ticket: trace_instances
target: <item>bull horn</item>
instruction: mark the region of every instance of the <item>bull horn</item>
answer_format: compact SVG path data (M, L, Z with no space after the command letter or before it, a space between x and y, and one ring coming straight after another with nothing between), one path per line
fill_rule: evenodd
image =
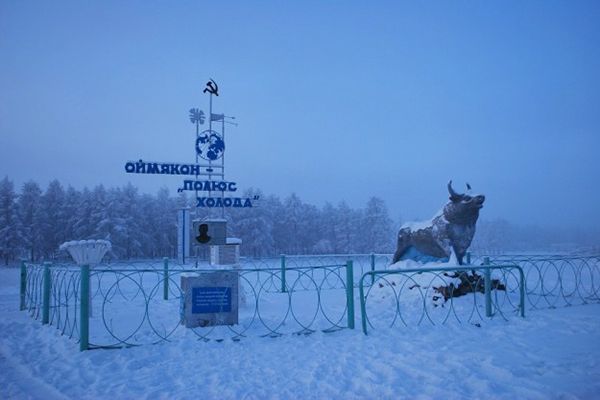
M452 185L452 180L450 180L448 184L448 190L451 197L460 197L461 195L455 192L451 185Z
M469 183L466 183L467 190L469 190L470 192L471 188L471 187Z

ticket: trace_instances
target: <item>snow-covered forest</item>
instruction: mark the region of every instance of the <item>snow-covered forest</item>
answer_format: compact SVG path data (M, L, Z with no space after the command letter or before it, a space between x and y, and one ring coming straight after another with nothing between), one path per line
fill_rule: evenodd
M77 190L70 186L65 189L58 180L52 181L44 191L34 180L24 183L18 193L9 177L5 177L0 183L0 254L5 264L23 257L33 260L50 259L58 256L58 246L68 240L91 239L106 239L112 242L112 256L121 259L139 258L172 257L176 255L176 209L183 207L194 207L193 199L183 193L175 197L164 187L154 195L142 194L131 183L122 187L108 188L100 184L92 189ZM303 202L298 195L292 194L283 199L263 194L258 189L249 189L245 196L261 196L256 208L227 209L228 235L243 239L242 254L252 256L268 256L277 254L375 252L393 252L395 226L383 201L374 197L369 200L364 209L353 209L343 202L335 206L328 204L321 208ZM198 218L209 216L199 211Z
M184 195L172 196L167 188L162 188L154 195L140 193L132 184L111 188L99 185L92 189L78 190L70 186L66 188L56 179L44 189L34 181L27 181L18 191L10 178L6 177L0 181L0 256L6 265L24 257L34 261L57 258L59 245L68 240L91 239L106 239L112 242L113 248L111 256L118 259L172 257L176 256L176 209L183 207L195 209L193 199ZM273 195L265 195L256 188L245 192L246 197L261 196L256 208L227 209L228 235L241 238L243 242L242 255L257 257L273 256L278 254L389 253L394 251L396 233L401 221L393 221L383 200L373 196L361 209L353 209L345 201L335 205L327 203L321 208L304 202L298 195L292 194L282 199ZM576 248L597 246L597 236L582 230L560 230L545 228L517 226L504 220L483 220L479 221L472 249L481 252L529 251L534 250L564 251ZM199 219L209 215L199 210Z

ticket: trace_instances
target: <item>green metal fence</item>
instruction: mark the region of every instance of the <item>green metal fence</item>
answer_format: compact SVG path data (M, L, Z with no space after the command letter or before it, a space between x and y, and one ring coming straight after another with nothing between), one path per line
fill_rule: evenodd
M79 339L79 330L78 315L79 309L80 273L79 269L56 268L49 263L43 265L27 264L23 262L21 266L20 309L28 311L33 318L40 320L44 324L54 325L63 335Z
M216 326L200 328L186 328L181 325L180 309L182 300L181 277L216 271L175 267L165 260L145 268L140 265L84 267L22 264L21 308L30 312L33 317L56 327L62 334L79 341L81 350L97 348L115 348L158 343L191 334L203 340L238 339L249 336L278 336L286 334L307 334L317 331L329 332L354 327L354 274L352 261L341 264L286 268L283 276L281 268L239 269L240 291L239 324L231 326Z
M241 260L242 268L268 268L277 265L281 268L283 278L284 282L287 268L305 268L310 267L344 263L348 260L352 260L354 267L354 275L353 279L355 287L358 287L358 282L360 278L365 272L384 269L387 269L391 262L392 258L392 254L384 254L371 253L367 254L339 254L317 255L282 255L278 258L267 258L263 259L245 258Z
M365 272L359 283L362 329L366 335L369 328L393 327L397 325L408 326L429 323L433 325L454 322L466 322L477 324L489 317L499 316L505 319L510 315L515 314L525 317L525 277L522 269L516 265L492 265L444 268L427 268L387 270ZM473 277L469 293L460 297L454 297L454 292L458 290L459 274L469 274ZM445 292L448 298L443 297L441 288L446 288ZM492 286L493 281L502 283L500 285Z
M581 305L600 302L600 256L547 255L497 255L495 256L482 256L474 257L474 264L483 263L486 258L492 265L509 264L517 264L524 270L527 289L526 294L528 309L554 308L575 305Z
M269 259L242 259L239 271L245 304L240 308L240 322L237 326L187 329L180 325L181 276L215 270L206 266L195 268L164 259L138 262L103 264L92 269L69 264L21 264L20 309L29 312L32 317L55 327L64 335L79 341L81 349L131 346L172 340L189 332L201 339L237 339L247 336L274 336L354 328L354 288L359 288L363 329L381 326L416 325L426 322L440 324L452 321L478 323L493 315L505 318L517 312L600 302L600 256L535 255L467 256L472 265L447 269L432 269L388 270L392 254L350 254L309 256L287 255ZM446 286L453 282L452 273L465 270L476 271L482 277L475 283L475 294L443 301L433 292L435 287ZM507 290L494 290L487 286L495 278L506 286Z

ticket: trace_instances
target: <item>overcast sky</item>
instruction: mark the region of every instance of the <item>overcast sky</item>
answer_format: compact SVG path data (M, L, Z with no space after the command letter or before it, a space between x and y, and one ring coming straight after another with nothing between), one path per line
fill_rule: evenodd
M430 218L447 199L446 184L452 178L460 191L466 181L487 198L483 218L503 218L524 224L598 226L600 220L600 3L596 1L468 2L296 2L115 2L0 1L0 176L8 175L18 185L31 178L45 186L53 177L73 186L122 185L129 181L147 193L166 185L174 194L183 177L125 174L124 165L127 160L194 162L195 133L186 113L193 106L208 111L208 97L201 92L208 77L218 82L221 95L214 101L214 111L236 116L239 126L227 130L226 177L242 188L255 187L284 197L295 191L303 200L318 205L345 200L353 207L362 207L371 195L384 198L394 219Z

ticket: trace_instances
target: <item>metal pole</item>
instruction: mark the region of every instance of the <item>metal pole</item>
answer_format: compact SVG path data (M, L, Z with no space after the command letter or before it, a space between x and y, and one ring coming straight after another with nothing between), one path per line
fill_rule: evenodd
M364 334L367 335L367 325L366 306L365 302L366 302L364 295L364 288L363 286L364 276L363 276L360 281L359 286L360 304L361 308L361 315L362 329ZM374 277L374 273L373 272L372 280L373 282Z
M189 228L186 224L187 216L186 214L188 210L184 208L184 209L181 210L181 235L182 241L181 245L182 247L180 250L182 254L182 264L185 265L186 261L186 250L189 245L186 240L189 240Z
M354 303L354 292L353 269L353 263L350 259L346 264L346 285L347 307L347 324L349 329L355 329Z
M26 306L26 301L27 279L27 273L26 264L24 260L21 261L20 280L20 311L25 310Z
M51 285L50 262L44 262L43 279L43 295L42 302L43 300L42 307L43 307L42 312L42 324L49 324L49 317L50 299Z
M223 152L221 158L221 172L222 180L225 181L224 168L224 162L225 152ZM222 139L225 144L225 117L223 113L222 126ZM225 219L225 207L221 207L221 218ZM221 196L222 200L224 199L225 195L224 196L225 191L221 191Z
M221 162L221 171L223 180L225 180L224 171L224 167L225 163L224 162L225 152L222 153ZM222 139L226 144L225 139L225 116L223 112L222 125Z
M282 254L281 257L281 292L284 293L286 292L286 258L285 254Z
M518 267L519 272L520 276L520 311L521 317L525 318L525 294L526 290L525 285L526 285L524 273L522 268Z
M375 271L375 254L373 253L372 252L370 256L371 268L371 272ZM374 282L374 274L371 274L371 283L373 286Z
M163 261L163 298L164 300L168 300L169 290L169 277L168 262L168 258L164 256Z
M88 350L89 346L89 313L90 279L90 265L83 265L81 268L80 291L80 351Z
M491 288L491 272L489 266L490 264L489 257L484 257L484 266L486 267L484 270L484 285L485 303L486 317L492 317L493 315L492 311Z
M196 120L196 140L195 144L196 146L199 136L199 120ZM200 163L199 162L199 158L197 150L196 152L196 164ZM195 195L197 199L198 196L198 190L195 190ZM198 174L195 175L195 179L197 182L198 178Z
M472 253L468 252L466 254L466 263L467 265L471 265L471 254Z
M212 91L209 95L210 102L209 109L209 143L210 141L210 136L212 132L212 98L213 96ZM211 177L212 171L212 160L209 159L209 181L212 181L212 175ZM207 196L211 197L211 191L209 191Z

